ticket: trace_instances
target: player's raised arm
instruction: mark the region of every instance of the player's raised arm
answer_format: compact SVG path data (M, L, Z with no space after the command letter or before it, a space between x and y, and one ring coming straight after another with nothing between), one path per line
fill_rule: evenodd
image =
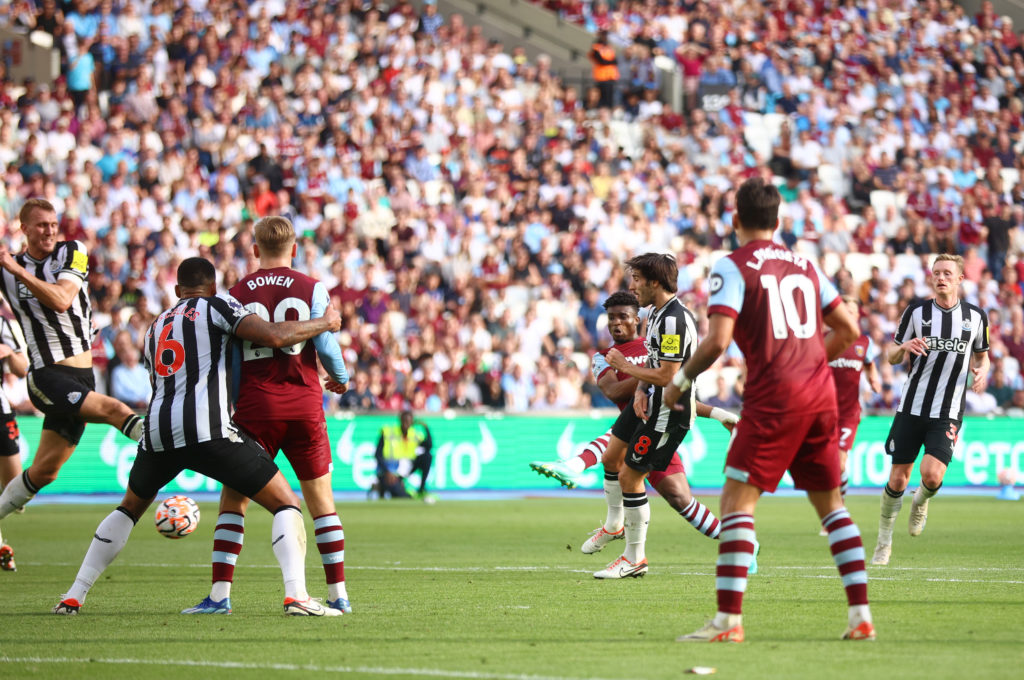
M289 321L274 323L265 321L254 314L249 314L242 319L235 328L233 334L238 337L264 346L276 348L285 347L307 340L325 332L337 331L340 327L340 315L333 306L328 306L322 317L305 321Z
M5 245L0 245L0 266L12 274L18 281L24 285L41 304L57 312L65 312L69 310L80 290L87 271L87 257L84 250L68 250L69 258L56 283L49 283L38 278L18 263ZM32 215L46 215L43 211L36 210Z

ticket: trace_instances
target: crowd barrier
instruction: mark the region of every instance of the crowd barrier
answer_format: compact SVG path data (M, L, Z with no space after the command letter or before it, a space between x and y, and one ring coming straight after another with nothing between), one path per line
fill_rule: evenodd
M611 426L614 413L558 416L496 414L423 417L433 435L435 459L429 486L434 491L471 490L525 491L557 488L555 481L543 478L528 469L529 461L567 458ZM1024 466L1024 419L976 417L965 420L945 482L946 487L997 487L997 472L1008 467L1020 472ZM55 482L44 489L43 495L116 493L124 491L137 447L112 427L89 424L80 445ZM328 418L328 430L333 449L335 490L346 493L369 489L375 477L374 451L381 426L398 422L394 414ZM717 422L700 419L679 449L693 488L720 489L729 434ZM849 464L851 487L880 488L888 479L889 459L884 448L891 417L865 416L858 431ZM167 492L209 492L218 490L217 482L186 470L166 488ZM42 423L39 418L19 417L25 466L31 459ZM578 480L581 488L601 489L602 477L599 466L588 471ZM287 478L297 487L293 473L280 457ZM793 488L787 476L780 488Z

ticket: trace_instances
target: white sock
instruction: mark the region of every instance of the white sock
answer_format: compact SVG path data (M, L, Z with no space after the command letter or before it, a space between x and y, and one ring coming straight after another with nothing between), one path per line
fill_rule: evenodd
M7 485L0 496L0 519L4 518L11 513L25 506L36 494L36 490L30 490L25 481L25 472L14 477Z
M903 499L902 495L898 497L893 497L883 489L881 499L881 506L878 537L878 544L883 545L890 545L892 541L893 526L901 508Z
M618 533L623 527L624 516L623 511L623 497L617 474L612 479L607 471L604 482L604 491L607 508L606 519L604 525L604 529L610 533Z
M730 629L742 624L742 614L736 614L717 612L713 621L715 626L720 629Z
M100 523L72 586L63 599L74 599L83 604L87 594L98 578L113 561L124 547L134 526L134 520L120 510L115 510Z
M342 598L349 600L348 596L345 581L328 584L328 599L333 601Z
M915 491L913 499L913 503L920 506L936 495L938 489L930 490L922 483Z
M294 598L300 600L308 599L305 582L305 561L306 534L302 514L297 508L287 507L274 514L272 525L272 544L274 553L279 563L284 581L286 598Z
M222 601L224 599L230 597L230 592L232 583L229 581L217 581L212 584L211 590L210 599L216 602Z
M625 520L625 533L626 547L624 555L634 565L645 558L645 545L648 525L650 518L650 505L645 495L641 504L624 508Z
M851 627L856 627L860 623L865 621L871 623L872 621L869 605L854 605L849 607L848 612L848 620Z
M572 473L578 475L583 473L586 468L585 463L582 458L578 456L575 456L562 462Z

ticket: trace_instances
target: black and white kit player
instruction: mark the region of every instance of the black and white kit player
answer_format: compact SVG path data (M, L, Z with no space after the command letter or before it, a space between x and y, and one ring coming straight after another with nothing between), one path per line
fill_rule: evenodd
M914 495L908 529L911 536L918 536L925 527L929 499L937 493L953 454L953 449L960 434L967 390L984 393L989 365L989 333L987 316L983 310L959 297L959 288L964 278L962 257L944 254L936 257L932 267L932 283L936 298L907 307L904 311L894 340L896 347L887 358L892 365L899 365L909 355L910 367L901 399L886 442L886 451L893 461L889 481L882 493L878 543L871 563L877 565L888 564L891 554L892 532L914 464L923 447L924 454L920 466L921 484ZM973 377L973 384L968 388L968 374Z
M284 609L287 614L307 616L337 616L341 611L327 608L309 597L305 587L304 563L306 534L298 498L278 470L270 455L230 422L228 344L237 338L276 348L292 345L340 327L340 316L329 306L321 318L272 324L249 312L231 295L216 295L216 272L211 262L195 257L184 260L178 268L176 292L180 299L176 305L160 314L146 334L144 357L155 387L145 423L145 434L129 475L128 488L120 506L99 525L73 585L53 611L61 615L77 614L91 587L124 546L136 522L144 514L161 488L186 469L204 474L249 497L273 513L273 549L281 567L285 585Z
M37 451L30 467L5 487L0 499L0 519L21 508L43 487L55 480L60 469L77 447L87 422L108 423L136 441L142 436L142 421L128 406L117 400L94 391L91 348L92 334L91 308L88 292L88 254L80 241L60 241L57 215L52 205L43 199L28 199L19 212L26 249L16 256L0 244L0 288L26 337L30 364L28 375L29 396L34 406L45 414Z
M0 389L0 490L21 473L20 434L14 411L5 390ZM3 382L4 374L8 372L23 378L26 374L28 362L25 352L25 342L18 324L0 316L0 382ZM12 551L9 546L0 546L0 571L17 571Z

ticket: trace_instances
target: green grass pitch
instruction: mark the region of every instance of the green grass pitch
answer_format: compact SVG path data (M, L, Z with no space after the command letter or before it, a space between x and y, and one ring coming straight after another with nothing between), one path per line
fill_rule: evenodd
M719 678L1019 678L1024 657L1024 503L1000 502L989 498L940 496L933 502L926 531L913 540L905 533L909 502L900 516L891 567L869 567L870 593L879 640L872 643L838 641L846 622L846 599L809 504L802 498L765 498L758 509L761 572L750 579L745 605L746 642L739 645L678 644L674 637L698 628L714 611L714 564L717 544L701 536L653 496L648 548L651 571L644 579L603 582L590 575L620 553L619 541L598 555L581 555L578 546L604 515L601 497L567 494L565 498L480 501L341 503L338 508L346 531L346 573L354 614L332 619L285 618L281 611L282 585L269 542L269 514L252 508L232 597L235 613L230 616L184 616L176 613L207 594L215 504L202 503L203 520L196 534L175 542L159 536L146 516L117 560L97 584L78 617L62 618L48 613L73 579L95 527L112 506L35 505L3 521L4 537L15 546L19 571L0 574L0 670L6 678L189 678L424 677L494 680L528 679L679 678L692 666L714 667ZM871 554L876 534L878 499L873 495L852 497L849 504ZM314 597L327 593L311 535L307 557L307 582Z

